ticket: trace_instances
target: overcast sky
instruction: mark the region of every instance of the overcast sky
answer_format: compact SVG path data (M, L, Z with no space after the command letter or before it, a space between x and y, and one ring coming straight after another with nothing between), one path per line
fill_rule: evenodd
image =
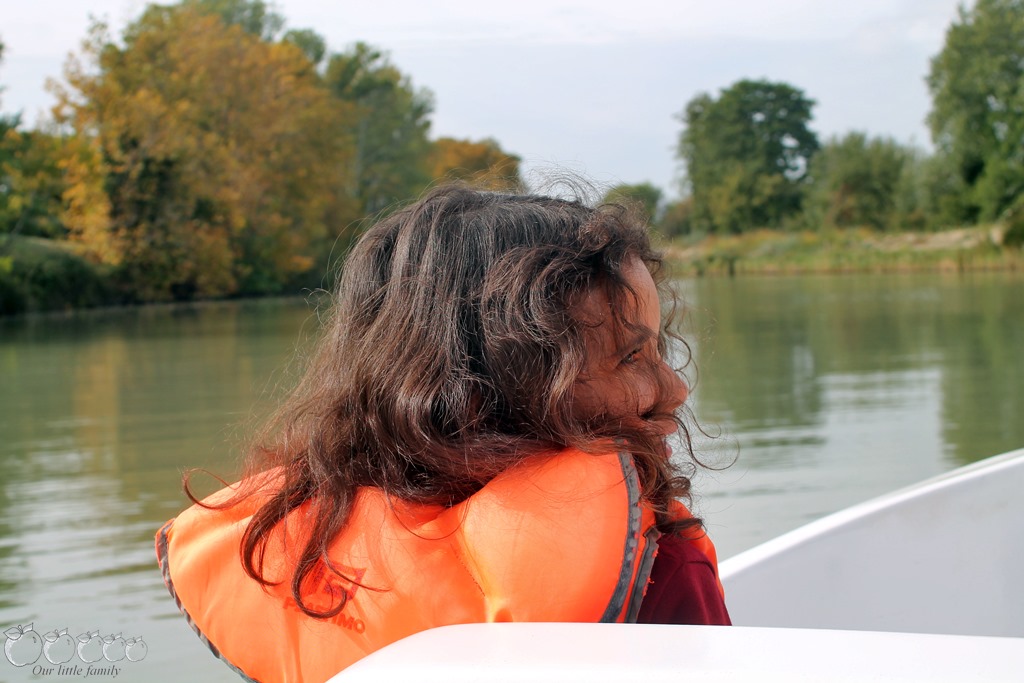
M520 0L516 4L481 0L379 0L354 4L316 0L280 0L275 4L292 28L312 28L324 36L333 51L360 40L388 50L395 65L435 96L433 135L497 139L504 148L523 157L526 170L556 167L578 171L601 183L650 181L675 195L679 168L673 152L682 125L675 117L697 92L716 92L742 78L764 78L792 83L817 102L812 126L823 139L855 129L929 147L930 141L924 119L931 105L924 81L931 57L941 48L946 28L955 17L960 0L636 0ZM48 77L60 77L63 61L85 36L89 14L106 18L117 33L148 4L137 0L4 0L0 38L7 46L0 70L0 105L5 113L22 111L26 122L32 125L53 103L43 84Z

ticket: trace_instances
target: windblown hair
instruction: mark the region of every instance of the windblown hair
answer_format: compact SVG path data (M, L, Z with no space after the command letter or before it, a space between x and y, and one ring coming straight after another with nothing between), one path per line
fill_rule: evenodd
M345 602L325 613L305 606L299 588L321 562L332 568L326 551L348 522L359 487L376 487L394 499L447 506L458 504L528 456L572 446L590 452L606 451L613 440L633 453L644 495L664 532L701 524L699 520L675 521L667 514L672 498L688 498L691 481L664 455L664 421L676 420L690 460L683 465L691 473L693 457L689 431L669 399L670 388L660 379L662 397L647 415L580 415L573 402L587 358L587 335L594 324L574 315L574 305L596 286L607 294L618 334L638 330L638 296L622 275L629 260L639 257L659 283L662 263L651 247L645 224L622 206L589 207L580 202L540 196L516 196L449 186L435 189L419 201L381 220L361 237L345 263L325 331L303 379L266 428L250 454L250 473L278 469L282 485L259 506L244 535L240 554L247 574L266 585L264 554L272 531L298 506L309 505L312 529L290 583L296 603L311 617L336 615ZM658 348L665 354L667 331L659 331ZM244 486L229 504L254 492Z

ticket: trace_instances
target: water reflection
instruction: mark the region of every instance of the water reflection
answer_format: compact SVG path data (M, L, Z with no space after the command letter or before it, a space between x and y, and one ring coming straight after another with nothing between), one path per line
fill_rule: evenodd
M692 307L691 326L700 342L695 353L701 380L694 400L701 420L721 427L727 437L724 450L737 446L740 460L728 471L703 477L704 512L718 524L726 555L834 510L965 463L1024 446L1024 367L1019 354L1024 345L1024 278L1013 274L977 274L965 277L930 275L719 279L686 282L684 292Z
M943 415L943 439L949 445L951 454L962 462L1003 450L1006 443L1024 444L1024 287L1019 280L1007 287L984 281L967 292L946 292L946 315L936 317L937 326L946 342L942 393Z
M815 355L812 348L813 325L807 294L799 289L777 290L778 281L768 281L772 286L750 286L751 281L722 280L708 281L693 282L684 295L694 307L693 334L696 338L700 404L706 418L742 429L809 427L818 423L822 411L820 386L815 381Z
M303 331L313 332L316 320L303 302L267 302L109 312L67 318L40 318L0 322L0 626L34 622L48 630L67 627L75 634L94 629L146 638L151 653L133 669L131 679L233 681L235 676L201 649L169 599L154 565L153 530L186 505L179 486L182 468L199 465L229 477L235 469L238 445L256 418L293 379L287 367ZM698 477L699 506L725 556L831 511L967 462L1024 445L1024 276L1009 274L965 276L756 278L686 282L683 294L694 310L688 329L700 374L693 404L703 423L720 426L724 437L700 446L726 460L739 451L737 465Z
M186 504L178 485L185 466L205 466L228 475L234 469L235 445L244 428L237 428L256 407L272 402L281 371L293 354L309 309L296 303L266 302L259 304L222 304L183 309L134 310L61 319L43 318L6 322L0 330L0 461L4 474L0 487L0 624L35 623L48 629L68 627L75 634L90 630L145 637L151 649L145 661L133 664L132 677L158 680L234 680L219 662L192 647L195 641L166 594L154 564L153 537L154 529ZM179 652L192 652L199 657L180 662Z

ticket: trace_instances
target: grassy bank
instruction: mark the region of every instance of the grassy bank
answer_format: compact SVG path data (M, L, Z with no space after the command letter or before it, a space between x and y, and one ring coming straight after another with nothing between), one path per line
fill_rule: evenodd
M707 236L701 239L681 239L663 243L661 247L676 274L683 276L763 274L1000 270L1024 270L1024 252L1019 248L1003 246L1003 233L998 227L987 226L952 230L934 233L880 233L862 229L827 232L790 232L758 231L732 236Z

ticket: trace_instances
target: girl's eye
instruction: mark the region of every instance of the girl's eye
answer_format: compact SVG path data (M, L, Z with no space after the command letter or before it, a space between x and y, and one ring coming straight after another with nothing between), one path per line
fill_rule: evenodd
M633 350L622 359L621 363L627 365L635 364L638 360L638 358L642 351L639 347Z

